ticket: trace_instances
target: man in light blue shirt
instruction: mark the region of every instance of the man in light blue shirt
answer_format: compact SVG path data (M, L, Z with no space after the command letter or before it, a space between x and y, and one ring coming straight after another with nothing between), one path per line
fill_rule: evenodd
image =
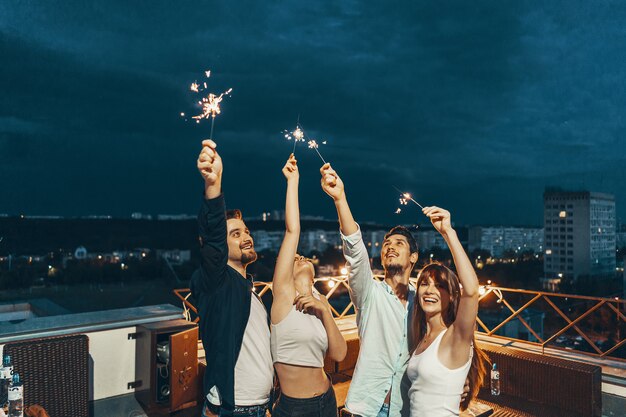
M410 383L405 375L407 363L410 356L408 349L411 312L416 289L409 282L411 272L418 259L417 245L409 230L401 226L395 227L384 237L381 253L381 261L386 274L383 282L374 279L369 260L369 256L358 225L354 220L345 195L343 182L328 163L321 168L323 190L333 198L337 210L343 242L344 255L349 267L350 297L355 306L360 343L360 352L346 401L346 408L354 415L366 417L396 417L409 415L409 402L407 394Z

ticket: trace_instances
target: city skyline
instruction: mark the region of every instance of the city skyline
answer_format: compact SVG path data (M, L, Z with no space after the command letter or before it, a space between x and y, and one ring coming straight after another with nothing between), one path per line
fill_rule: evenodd
M96 214L58 215L18 213L0 213L0 218L18 218L52 220L90 219L111 220L122 219L168 221L174 221L179 220L183 221L196 219L197 215L190 213L175 213L133 212L117 215L113 215L104 213ZM259 213L246 213L243 219L249 222L277 222L281 224L284 220L284 209L266 209ZM453 222L453 225L464 227L520 227L541 228L544 222L545 213L538 223L523 223L519 222L507 223L479 223L469 222L465 223ZM332 214L328 217L322 215L300 212L300 218L303 223L310 221L317 221L333 223L337 223L338 219ZM388 224L372 219L362 219L362 224L385 225L396 224L413 225L417 227L430 226L430 222L425 219L415 222L397 222ZM543 193L596 193L589 190L568 190L557 187L547 187ZM617 219L615 227L626 227L626 224ZM614 198L615 194L605 194ZM400 219L396 215L393 219Z
M216 92L234 88L216 121L214 137L225 160L224 185L228 206L242 208L245 215L255 216L268 208L279 209L284 203L284 179L279 171L292 148L280 132L294 128L298 115L307 132L328 142L320 150L342 175L356 219L386 223L421 223L426 220L415 206L395 217L398 194L392 186L411 192L421 203L449 208L457 224L542 224L542 194L550 186L615 194L618 223L625 221L626 143L621 138L626 127L622 40L626 6L616 3L556 2L529 4L506 4L453 2L446 5L403 1L394 8L383 4L366 6L357 2L277 5L253 2L172 5L158 0L146 8L121 2L32 2L4 2L0 6L0 51L5 58L0 77L6 83L0 109L0 174L5 190L0 213L75 216L93 213L124 217L132 213L195 213L200 203L202 184L194 166L201 140L209 136L210 123L185 122L180 113L197 114L189 84L204 77L204 70L213 70L208 87ZM301 167L301 213L332 218L334 207L319 186L319 157L303 145L296 152Z

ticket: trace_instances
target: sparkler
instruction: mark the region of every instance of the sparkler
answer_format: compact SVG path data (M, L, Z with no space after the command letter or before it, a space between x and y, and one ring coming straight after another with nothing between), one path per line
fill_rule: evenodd
M317 144L316 140L309 140L308 143L308 147L315 150L324 164L326 164L326 162L320 153L318 149L319 145Z
M300 126L297 126L296 130L293 133L294 142L294 146L292 152L293 153L295 154L295 150L297 143L297 142L301 141L304 142L304 133Z
M292 152L294 155L295 153L296 146L298 142L303 142L305 141L304 136L304 132L298 124L295 130L291 132L290 132L286 130L284 132L284 137L288 140L294 140L294 144Z
M397 190L400 193L401 197L399 198L399 202L401 206L406 206L410 202L412 202L418 206L422 209L424 208L421 204L411 197L411 194L407 192L403 192L396 187L394 185L393 188ZM401 208L397 208L395 214L400 214L402 210Z
M410 194L408 193L404 193L403 196L405 201L405 205L409 203L406 202L407 199L413 202L422 209L424 208L422 205L412 198Z
M198 124L203 119L211 119L211 125L210 138L212 138L216 114L217 115L221 113L220 104L224 97L229 95L232 91L232 88L229 89L220 94L210 93L197 102L201 106L202 112L197 115L192 117ZM207 88L207 82L203 82L202 86L195 80L189 87L192 92L199 93L205 91ZM212 71L208 70L205 73L206 79L210 77ZM185 113L180 112L181 117L185 117Z
M295 153L296 146L298 142L305 142L307 139L303 128L299 122L299 115L295 130L291 132L286 130L283 131L284 137L288 140L294 140L294 144L292 152L294 155ZM318 149L319 145L316 140L309 137L308 140L308 145L309 149L314 149L317 153L320 158L325 165L326 162L320 153ZM321 142L324 146L328 142L325 140Z

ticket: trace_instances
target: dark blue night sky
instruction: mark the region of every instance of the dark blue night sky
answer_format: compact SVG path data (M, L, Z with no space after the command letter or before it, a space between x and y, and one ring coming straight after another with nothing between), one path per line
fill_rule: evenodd
M201 140L209 136L209 124L184 123L178 113L194 114L196 97L187 87L211 68L210 89L218 92L233 86L233 96L224 100L213 134L225 161L225 187L228 205L243 208L245 216L283 207L285 185L280 170L292 145L283 139L281 130L293 128L298 115L310 135L329 141L320 150L342 175L357 219L397 222L425 221L417 210L394 216L397 200L392 184L412 192L421 203L449 208L458 223L541 224L542 194L546 185L615 193L619 220L626 222L626 3L615 1L422 1L374 2L340 1L298 2L220 1L6 1L0 2L0 179L2 183L0 213L128 216L132 213L195 213L200 202L202 185L194 165ZM319 188L319 157L303 146L297 153L301 172L301 209L304 214L334 216L332 203Z

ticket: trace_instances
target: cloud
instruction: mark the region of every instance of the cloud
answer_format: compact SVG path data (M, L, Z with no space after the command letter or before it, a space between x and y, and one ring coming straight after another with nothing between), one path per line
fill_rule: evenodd
M27 120L20 119L15 117L0 117L0 134L8 134L6 133L15 134L34 134L43 129L43 127L34 122Z
M171 200L146 195L139 199L135 190L146 177L175 186L178 201L188 204L181 192L192 192L196 176L193 165L199 141L208 135L208 124L183 123L178 113L193 114L196 98L186 87L207 69L213 70L209 88L220 91L233 86L233 96L224 101L214 134L227 157L238 164L228 184L236 188L251 178L272 189L266 193L253 189L245 210L255 212L281 206L282 189L269 185L282 180L276 173L290 149L279 132L293 127L297 116L311 134L329 141L321 152L338 166L354 190L354 205L366 207L363 216L387 216L371 207L371 189L385 191L393 181L423 191L426 197L466 209L468 222L483 215L479 205L491 206L512 223L540 222L541 211L511 209L509 193L519 196L516 204L535 200L545 184L587 176L586 186L616 193L622 192L617 178L624 178L626 81L621 40L626 9L621 3L552 2L536 4L479 1L370 3L362 2L177 2L74 2L7 2L0 4L0 53L3 57L0 78L8 81L0 107L0 156L5 167L34 163L33 177L4 170L10 179L34 183L42 171L67 188L67 205L77 212L98 208L131 212L123 207L141 204L166 211L185 211ZM79 182L110 184L113 177L119 200L72 196L85 189ZM299 158L312 171L311 187L316 187L317 156L302 148ZM328 212L322 196L312 190L309 212ZM15 211L49 209L25 196ZM71 175L81 170L81 182Z

